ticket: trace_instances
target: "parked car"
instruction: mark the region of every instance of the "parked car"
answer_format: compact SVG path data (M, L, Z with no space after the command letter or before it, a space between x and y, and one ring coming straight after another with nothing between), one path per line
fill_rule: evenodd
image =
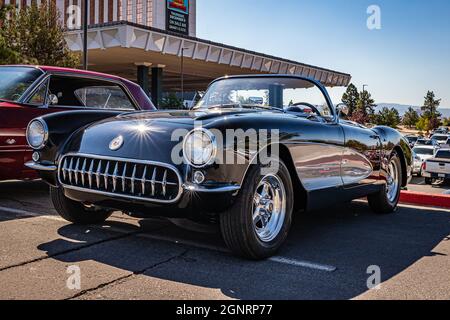
M446 180L450 179L450 149L440 149L433 158L426 161L424 166L423 175L425 179L426 184L432 184L434 180L441 179L445 181Z
M14 179L32 179L37 178L36 172L28 168L23 164L31 160L32 152L26 141L25 134L28 123L34 118L55 112L71 110L104 110L105 115L111 116L119 113L142 110L155 110L154 106L145 93L136 84L121 78L109 75L72 69L41 66L0 66L0 181Z
M440 148L440 144L435 140L427 139L418 139L415 145L416 146L431 146L435 148L436 150Z
M34 160L27 165L39 171L43 179L51 185L51 198L56 209L61 216L74 223L102 223L115 210L143 217L153 216L190 219L202 223L218 223L225 242L234 253L250 259L261 259L274 255L286 240L294 212L321 208L367 196L370 207L379 215L394 212L399 201L400 189L407 185L412 171L412 152L406 139L396 130L382 126L369 129L340 119L338 114L349 110L344 106L334 107L326 90L320 83L304 77L289 75L252 75L221 78L213 82L203 98L193 110L148 112L107 117L91 112L80 117L80 112L53 114L31 121L27 133L28 139L35 150ZM263 104L241 103L240 97L256 95L263 97ZM299 111L300 104L314 110L313 114ZM288 108L291 101L297 106Z
M413 174L417 174L420 178L422 176L422 172L425 161L433 157L435 154L437 150L432 146L418 146L413 148L413 155L414 159L413 166Z
M448 134L435 134L430 138L432 141L436 141L439 145L442 145L446 144L447 140L448 140L449 136Z
M419 138L420 137L409 135L404 137L408 140L408 141L411 148L413 148L418 140Z

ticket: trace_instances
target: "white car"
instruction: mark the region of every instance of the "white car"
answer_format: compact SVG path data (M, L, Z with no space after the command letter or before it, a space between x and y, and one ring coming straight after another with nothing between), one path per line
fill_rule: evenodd
M432 136L431 139L432 140L436 141L439 145L445 145L449 137L449 135L445 134L436 134Z
M413 148L413 157L414 155L413 161L414 159L413 166L413 174L417 174L419 177L422 176L422 169L425 161L434 157L435 154L437 149L432 146L417 146Z
M427 160L423 167L423 175L425 178L425 184L431 184L435 180L441 179L445 181L446 180L450 180L450 149L440 149L433 158Z

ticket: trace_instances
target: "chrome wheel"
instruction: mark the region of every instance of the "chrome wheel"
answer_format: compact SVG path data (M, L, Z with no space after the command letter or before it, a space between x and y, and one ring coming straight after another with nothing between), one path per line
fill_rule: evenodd
M264 242L271 242L278 236L283 226L286 213L286 194L284 185L281 179L275 175L266 175L260 182L255 191L253 203L253 227L259 239Z
M400 183L399 182L399 174L398 170L397 163L393 161L391 161L388 168L388 172L386 190L388 200L392 203L396 200Z

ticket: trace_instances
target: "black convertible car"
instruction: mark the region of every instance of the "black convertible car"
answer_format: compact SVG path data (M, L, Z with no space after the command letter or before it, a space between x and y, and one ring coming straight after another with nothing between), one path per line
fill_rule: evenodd
M348 109L343 105L334 107L325 88L319 83L310 79L289 75L253 75L221 78L213 82L200 102L191 111L169 111L122 113L110 111L73 111L48 115L31 121L27 131L27 139L35 151L32 162L26 165L39 171L42 178L51 185L51 197L58 213L70 222L83 224L102 223L115 210L143 217L155 216L187 219L202 223L218 223L226 243L236 254L253 259L262 259L274 255L287 238L294 212L316 209L367 196L369 205L375 213L384 214L394 212L398 204L401 187L406 186L411 175L412 153L407 140L395 130L387 127L368 128L339 118Z

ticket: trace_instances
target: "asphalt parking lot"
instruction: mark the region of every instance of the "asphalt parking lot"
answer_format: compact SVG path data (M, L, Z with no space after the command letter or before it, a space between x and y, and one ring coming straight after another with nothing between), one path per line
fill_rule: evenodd
M117 214L102 226L79 227L71 225L56 216L47 196L47 187L39 182L7 182L0 185L0 299L450 299L450 211L401 205L396 215L378 216L371 213L364 202L353 202L341 207L308 214L297 214L287 244L276 258L262 262L252 262L233 257L227 251L219 235L193 232L181 229L166 221L150 219L140 220ZM382 282L380 290L369 290L366 283L370 275L366 272L370 266L380 266ZM69 289L67 285L71 265L80 269L81 289Z
M439 181L434 182L431 186L425 184L425 179L423 178L418 177L414 177L408 187L408 190L418 192L420 192L432 194L444 194L450 195L450 184L449 182Z

